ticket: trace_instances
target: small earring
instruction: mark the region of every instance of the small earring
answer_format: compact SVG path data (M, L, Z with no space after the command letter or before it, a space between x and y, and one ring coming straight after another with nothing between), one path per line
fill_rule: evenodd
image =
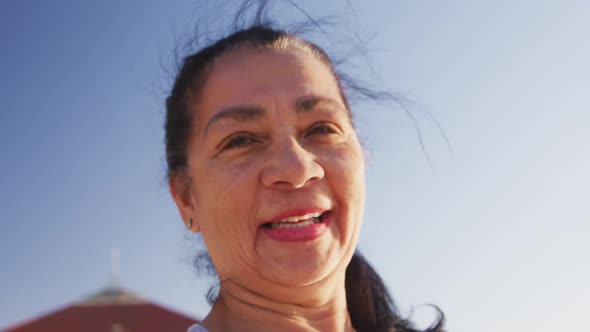
M187 222L189 230L191 227L192 229L193 222L191 218L189 218L188 222Z

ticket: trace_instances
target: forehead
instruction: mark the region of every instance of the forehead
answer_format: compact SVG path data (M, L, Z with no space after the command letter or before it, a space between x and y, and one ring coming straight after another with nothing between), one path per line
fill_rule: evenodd
M279 50L271 49L252 49L238 50L222 56L214 62L202 91L198 111L198 119L206 120L222 109L228 107L246 104L255 104L262 105L272 102L278 104L290 104L296 99L302 96L312 95L330 98L342 103L344 108L337 82L329 67L310 52L293 47Z

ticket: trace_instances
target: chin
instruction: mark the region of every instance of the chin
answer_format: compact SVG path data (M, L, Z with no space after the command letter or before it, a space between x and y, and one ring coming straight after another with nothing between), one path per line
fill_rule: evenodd
M282 285L295 287L300 286L307 286L318 282L333 274L340 272L344 274L346 265L350 259L339 245L328 248L321 246L312 246L288 252L284 252L279 255L275 252L258 272L266 279ZM340 268L343 264L345 268ZM345 264L341 263L346 260Z

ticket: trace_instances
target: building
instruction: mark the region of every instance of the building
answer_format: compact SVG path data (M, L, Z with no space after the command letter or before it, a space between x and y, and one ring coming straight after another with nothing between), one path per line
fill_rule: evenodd
M50 313L30 320L1 331L2 332L134 332L153 332L174 331L185 332L189 326L197 322L197 320L148 301L120 287L112 285L81 301Z

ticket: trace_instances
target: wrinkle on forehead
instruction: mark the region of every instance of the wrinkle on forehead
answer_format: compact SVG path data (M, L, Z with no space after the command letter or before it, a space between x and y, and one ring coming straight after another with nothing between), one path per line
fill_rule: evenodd
M215 60L208 71L208 77L202 86L200 98L193 98L192 111L196 112L192 126L194 131L203 134L208 125L208 119L219 116L211 113L223 112L228 107L249 105L260 106L259 102L249 97L266 95L266 89L273 89L278 84L286 83L286 87L282 92L289 94L293 89L288 82L294 75L303 77L297 83L311 85L302 87L299 97L310 97L294 106L297 110L308 110L320 102L334 100L334 104L348 111L341 95L337 79L329 66L304 48L281 44L281 49L275 49L270 47L260 48L243 48L227 52ZM278 95L267 96L272 98L273 110L283 101ZM265 63L272 62L273 54L279 56L285 62L278 64L270 64L265 67ZM252 78L252 84L240 85L235 79L245 81ZM240 98L245 101L243 105L230 105L233 98L239 103ZM268 75L272 71L268 80L258 80L256 75ZM275 80L272 75L276 76L285 75L285 80ZM322 66L321 73L313 66ZM210 105L210 100L214 100L217 105ZM223 100L230 100L225 107ZM315 91L318 85L322 91ZM269 98L267 107L271 107ZM248 62L251 60L260 62Z

